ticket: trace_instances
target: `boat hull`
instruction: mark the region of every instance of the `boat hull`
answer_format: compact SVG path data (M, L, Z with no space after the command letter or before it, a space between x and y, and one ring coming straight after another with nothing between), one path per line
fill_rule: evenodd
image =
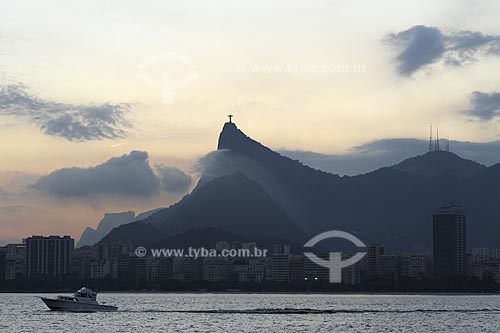
M46 304L49 309L53 311L76 312L112 312L117 311L118 308L114 306L94 304L90 304L79 302L70 301L53 299L49 298L41 297L41 300Z

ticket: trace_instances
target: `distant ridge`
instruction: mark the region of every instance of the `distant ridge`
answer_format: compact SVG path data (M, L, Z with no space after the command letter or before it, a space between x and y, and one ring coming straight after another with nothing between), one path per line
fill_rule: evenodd
M450 175L462 178L470 177L478 174L486 169L486 166L473 161L464 159L453 153L445 151L432 151L423 155L417 156L407 159L402 162L395 165L392 168L413 174L422 176L431 177L443 175Z
M93 245L101 240L105 236L113 229L123 224L129 223L135 220L135 212L131 211L116 213L105 213L104 217L99 223L96 229L88 227L84 230L76 247L80 247L89 245Z
M218 150L209 154L204 160L202 177L192 193L171 207L161 210L142 221L140 225L158 229L164 238L193 229L213 227L245 237L262 235L261 228L268 227L266 232L281 233L284 238L293 239L297 236L294 226L308 237L333 229L351 232L367 243L374 242L382 243L389 249L430 251L433 209L452 202L461 203L467 212L469 243L472 247L481 239L481 246L498 246L498 237L500 230L496 205L492 200L498 198L500 167L496 165L489 167L462 158L452 153L441 151L427 153L369 173L351 177L336 175L313 169L287 157L282 156L247 136L232 121L224 124L217 146ZM113 230L105 239L119 239L118 234L131 238L125 229L138 230L139 226L133 223ZM242 207L244 212L239 214L225 206L230 202L229 207ZM159 238L152 229L144 234L152 238ZM261 203L248 210L254 201ZM276 225L270 225L273 220L278 221ZM268 221L262 225L258 221Z

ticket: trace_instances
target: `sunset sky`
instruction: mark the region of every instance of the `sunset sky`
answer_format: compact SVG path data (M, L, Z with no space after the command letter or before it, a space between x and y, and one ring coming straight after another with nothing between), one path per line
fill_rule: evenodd
M218 135L230 112L238 127L253 138L274 149L297 150L339 155L352 153L353 148L375 140L391 138L428 138L429 123L438 124L441 134L454 140L484 143L499 140L500 90L500 2L463 0L427 1L320 1L316 0L240 1L219 0L207 1L24 1L0 2L0 244L15 242L33 234L69 234L78 238L86 225L94 227L105 212L132 210L139 212L171 204L188 192L196 183L198 159L216 148Z

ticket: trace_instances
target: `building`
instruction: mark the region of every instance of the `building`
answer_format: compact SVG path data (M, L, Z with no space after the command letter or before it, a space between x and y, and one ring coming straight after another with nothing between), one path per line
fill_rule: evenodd
M274 244L273 248L273 252L271 258L271 271L272 281L277 282L285 282L289 281L289 261L290 257L289 246L285 244Z
M93 266L98 265L97 254L98 252L96 247L85 246L78 248L73 251L72 268L72 272L81 280L89 279L91 276L96 275L96 267ZM94 267L94 272L95 273L91 274L91 267Z
M375 275L378 277L385 278L393 279L397 277L396 276L398 271L398 257L395 255L381 255L379 259L377 270Z
M74 245L74 240L69 236L51 236L47 237L41 236L33 236L25 239L26 251L26 278L47 277L56 277L66 275L71 272L71 268Z
M231 264L227 258L221 257L206 257L203 261L203 280L208 281L215 282L229 280L231 272Z
M400 276L404 278L415 279L421 279L428 278L430 274L429 264L430 262L429 257L425 255L407 255L399 257L399 270Z
M342 284L349 285L353 286L358 285L361 283L361 266L363 265L362 260L361 260L352 265L342 268L341 273L341 280ZM342 253L341 255L342 261L346 260L350 258L356 254Z
M380 269L380 259L384 254L384 247L379 244L374 244L369 246L368 250L367 269L368 275L369 277L373 277L377 276Z
M173 279L181 281L201 281L204 277L203 273L204 265L204 259L206 258L201 257L195 259L191 257L174 257L172 264L172 275Z
M310 258L305 257L303 263L304 267L303 268L303 276L305 281L318 280L329 281L329 270L327 267L321 266L314 262L309 259ZM324 260L329 260L329 253L317 253L317 257Z
M264 258L254 258L256 259L251 259L235 261L233 267L234 274L237 276L238 282L261 282L265 280L265 264L266 262Z
M130 245L126 243L116 242L118 243L103 244L99 245L97 250L98 256L98 260L102 268L102 273L105 276L109 276L114 279L121 277L130 277L129 271L130 265L129 266L130 261L129 254L130 249Z
M6 255L5 278L7 280L14 280L17 278L21 278L25 276L26 266L25 267L26 251L26 246L23 244L9 244L5 247L6 249Z
M1 281L5 280L6 274L6 261L7 249L4 247L0 247L0 281Z
M491 249L489 248L472 248L472 252L471 250L473 256L488 257L490 257L492 253Z
M292 255L290 256L289 265L289 281L296 282L300 282L304 281L304 261L305 257L302 255Z
M496 249L491 249L491 255L493 258L497 258L500 259L500 248L494 248Z
M440 208L434 211L433 216L433 270L435 279L447 279L459 277L463 277L465 273L466 247L466 229L465 212L461 207L452 203L450 206Z
M151 263L150 274L150 279L153 281L163 281L172 279L173 262L173 258L169 257L162 257L160 258L154 258Z
M473 271L472 276L480 280L486 279L487 280L491 280L500 283L500 259L495 258L491 258L476 256L473 260Z
M216 244L216 251L219 252L223 251L224 250L229 250L231 248L231 244L225 241L218 241Z

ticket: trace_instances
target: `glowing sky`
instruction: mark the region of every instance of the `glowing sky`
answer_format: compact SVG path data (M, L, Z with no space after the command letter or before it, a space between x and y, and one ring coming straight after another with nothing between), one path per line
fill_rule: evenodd
M105 211L134 210L138 211L169 205L185 193L159 190L158 194L145 197L116 196L63 198L39 194L32 186L37 179L58 169L72 167L88 168L135 150L148 152L150 165L174 166L191 174L197 159L215 148L218 134L228 113L235 114L235 123L248 134L272 148L307 150L324 153L346 153L354 146L377 139L407 137L426 138L429 122L438 123L444 136L463 141L485 142L500 140L495 108L500 109L500 77L497 72L500 65L500 2L459 0L431 1L322 1L314 0L240 1L224 0L202 1L53 1L0 1L0 87L18 87L24 99L4 88L0 101L4 108L0 115L0 244L38 233L70 234L77 238L86 225L94 226ZM100 137L75 137L74 128L63 124L77 115L86 126L110 125L109 119L95 119L107 104L111 113L124 104L122 133L107 139ZM352 69L356 65L365 69L360 72L342 72L339 67ZM413 66L425 62L415 70L406 73L403 66ZM437 44L444 44L445 50L431 49Z

